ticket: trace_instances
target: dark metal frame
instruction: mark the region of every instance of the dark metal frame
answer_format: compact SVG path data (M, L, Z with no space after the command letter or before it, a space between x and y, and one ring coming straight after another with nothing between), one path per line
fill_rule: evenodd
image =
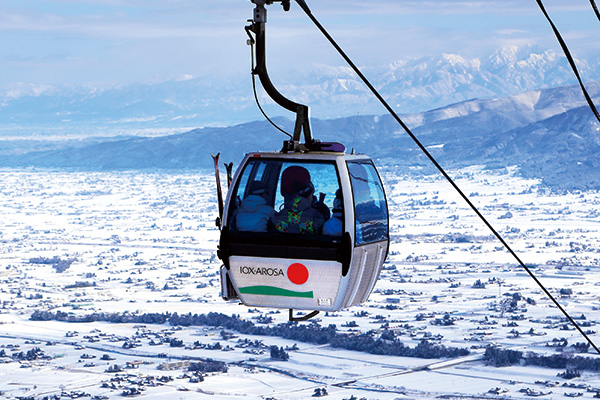
M303 152L319 148L318 143L312 137L309 119L309 107L305 105L297 103L287 98L276 89L271 80L268 74L266 62L266 30L267 12L265 5L271 4L277 1L281 2L285 11L288 11L290 7L290 0L251 0L256 6L254 10L253 19L248 21L252 23L245 28L250 38L256 45L256 65L251 74L258 76L263 87L267 93L277 104L290 111L296 113L296 120L292 140L284 141L283 152L292 152L299 151ZM304 135L304 143L300 142L303 131Z

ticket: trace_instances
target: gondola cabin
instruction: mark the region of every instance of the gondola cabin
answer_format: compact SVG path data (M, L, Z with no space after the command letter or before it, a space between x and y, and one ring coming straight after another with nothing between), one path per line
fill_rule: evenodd
M387 203L381 180L371 159L367 156L321 151L304 153L264 152L247 154L235 174L225 202L219 252L224 264L221 270L222 297L227 300L238 299L247 306L253 306L322 311L335 311L366 301L372 291L388 252L389 242Z

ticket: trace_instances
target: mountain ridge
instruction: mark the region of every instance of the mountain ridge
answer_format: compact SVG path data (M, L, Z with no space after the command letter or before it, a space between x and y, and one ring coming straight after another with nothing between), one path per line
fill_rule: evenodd
M600 127L585 102L578 86L568 86L527 92L508 97L465 101L422 113L401 116L419 139L445 168L459 168L471 165L483 165L492 168L518 165L523 176L541 179L550 186L565 189L600 189L600 162L596 156L600 151ZM226 127L207 127L176 134L154 137L133 137L59 149L0 156L0 167L24 167L77 168L97 170L162 168L162 169L207 168L213 166L209 154L220 152L222 160L236 162L248 151L278 151L285 137L277 131L266 121L257 121ZM313 137L327 141L341 141L350 149L368 154L381 164L396 165L408 173L416 167L424 173L435 172L429 161L390 115L369 115L324 120L312 118ZM289 131L293 130L293 121L279 117L274 119L278 126ZM600 81L588 85L589 93L596 98L600 97Z
M43 136L57 133L76 136L153 135L167 131L183 132L201 126L229 126L262 118L253 99L250 77L246 76L229 79L202 76L157 83L108 88L58 88L20 84L0 94L0 136ZM387 65L363 68L363 72L397 111L404 113L418 113L471 99L497 98L576 82L565 58L551 50L528 47L502 47L486 57L481 58L452 54L417 59L401 60ZM292 69L272 73L273 79L282 93L297 101L309 105L313 116L320 119L330 119L360 115L376 115L386 112L359 79L348 67L314 65L311 69L296 71ZM577 60L579 70L586 81L600 78L600 62ZM269 116L280 116L283 112L259 88L258 96Z

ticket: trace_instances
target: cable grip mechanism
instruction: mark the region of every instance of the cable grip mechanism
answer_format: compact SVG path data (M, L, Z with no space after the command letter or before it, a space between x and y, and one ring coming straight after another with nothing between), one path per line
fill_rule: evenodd
M286 12L290 10L290 0L251 0L252 2L258 6L270 5L276 2L278 2L282 3L283 8ZM266 18L265 20L262 22L266 22Z

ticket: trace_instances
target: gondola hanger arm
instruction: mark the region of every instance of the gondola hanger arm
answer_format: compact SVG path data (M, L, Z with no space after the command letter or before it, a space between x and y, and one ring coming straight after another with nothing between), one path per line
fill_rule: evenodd
M268 74L266 59L266 33L267 11L264 5L269 5L277 2L281 2L285 11L290 10L290 0L250 0L256 5L250 25L245 28L250 38L256 49L256 65L251 74L258 76L263 87L269 96L280 106L296 114L296 119L293 137L291 140L284 142L284 147L283 151L307 151L311 149L315 141L313 140L310 127L310 114L308 106L292 101L279 92L273 84ZM304 144L300 143L302 132L304 135Z

